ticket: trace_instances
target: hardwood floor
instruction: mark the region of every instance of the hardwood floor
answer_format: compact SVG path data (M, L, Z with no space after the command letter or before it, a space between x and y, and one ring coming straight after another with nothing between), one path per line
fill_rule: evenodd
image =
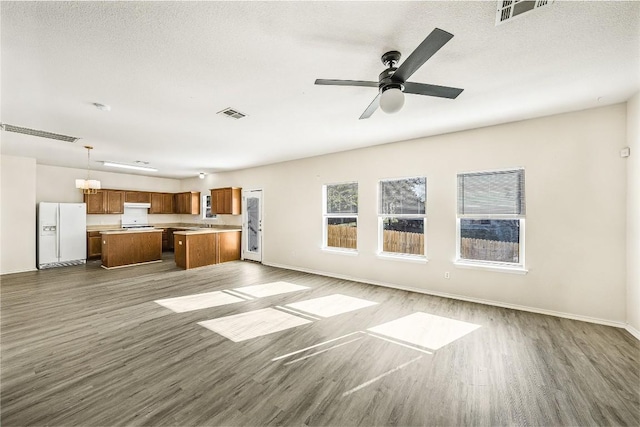
M178 425L253 426L260 425L367 426L398 425L640 425L640 343L625 330L553 317L417 294L237 261L184 271L167 258L165 262L107 271L99 267L99 261L77 266L1 276L1 422L2 426L35 425ZM235 342L197 323L255 311L274 314L273 310L308 320L285 330ZM178 313L153 301L215 291L243 297L235 288L284 281L309 288L292 287L293 291L260 297L228 298L231 303ZM335 294L333 311L323 312L317 301L299 303ZM349 303L356 298L364 301L349 311ZM231 321L233 328L243 327L241 323Z

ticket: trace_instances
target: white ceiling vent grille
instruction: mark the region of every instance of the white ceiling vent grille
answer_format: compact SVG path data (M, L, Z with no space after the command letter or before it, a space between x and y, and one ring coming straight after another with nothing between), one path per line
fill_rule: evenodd
M496 18L496 25L506 22L533 10L550 5L555 1L553 0L498 0L498 6Z
M27 128L21 127L16 126L8 124L0 124L3 130L10 132L18 133L28 135L51 139L74 143L80 138L70 136L53 133L45 131Z
M227 108L223 110L217 113L217 114L221 114L224 116L229 117L235 119L240 119L246 117L246 114L244 114L238 111L231 108Z

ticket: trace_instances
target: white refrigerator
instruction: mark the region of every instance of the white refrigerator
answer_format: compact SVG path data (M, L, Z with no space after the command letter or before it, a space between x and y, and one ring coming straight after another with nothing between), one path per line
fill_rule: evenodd
M82 264L86 262L86 205L82 203L59 203L39 202L37 219L38 225L37 235L38 259L38 269L71 265Z

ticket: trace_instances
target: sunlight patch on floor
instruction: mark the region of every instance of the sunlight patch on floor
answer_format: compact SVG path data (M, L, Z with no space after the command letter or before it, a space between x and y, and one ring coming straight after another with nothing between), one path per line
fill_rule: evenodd
M387 376L392 374L421 359L424 356L419 356L415 358L394 368L363 383L343 393L341 397L345 397L366 387L382 379Z
M221 291L215 291L206 293L196 294L173 298L155 300L154 302L171 310L178 313L191 311L224 305L246 301L246 300L226 293Z
M285 306L291 308L314 315L325 318L356 310L378 304L377 302L370 301L340 294L335 294L327 296L289 304Z
M224 317L200 322L198 324L231 340L235 342L239 342L281 331L302 325L312 323L312 321L271 308L268 308Z
M288 282L280 281L271 283L235 288L233 288L233 291L240 292L257 298L270 296L309 289L309 287L294 284Z
M421 312L417 312L412 314L368 329L368 331L397 340L409 343L433 350L436 350L456 340L481 327L480 325L475 324Z

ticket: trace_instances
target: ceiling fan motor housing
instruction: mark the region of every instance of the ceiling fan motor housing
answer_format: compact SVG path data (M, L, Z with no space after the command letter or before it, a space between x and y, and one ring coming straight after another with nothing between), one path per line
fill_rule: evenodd
M379 76L379 89L381 94L388 89L396 88L402 91L404 88L402 84L391 79L397 68L391 67L384 70Z

